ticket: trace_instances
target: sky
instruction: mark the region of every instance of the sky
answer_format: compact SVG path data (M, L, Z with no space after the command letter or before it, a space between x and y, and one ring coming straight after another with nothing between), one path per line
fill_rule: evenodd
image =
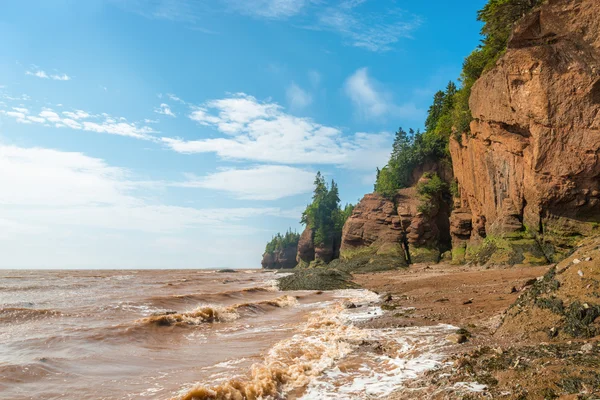
M385 166L397 127L421 129L434 93L459 76L463 58L479 44L479 24L474 17L486 0L447 1L359 0L3 0L0 7L0 147L0 268L259 268L265 244L275 234L291 228L301 232L300 215L310 200L317 170L338 183L342 203L356 203L364 194L372 192L376 168Z

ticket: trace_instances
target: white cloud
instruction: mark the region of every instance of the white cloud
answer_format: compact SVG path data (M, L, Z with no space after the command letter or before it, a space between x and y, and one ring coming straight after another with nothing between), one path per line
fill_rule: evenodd
M390 116L405 118L415 120L422 117L423 111L417 108L414 104L410 103L402 105L396 105L393 101L392 95L382 88L380 84L369 76L367 68L360 68L345 81L345 89L346 93L353 103L359 116L369 119L375 119Z
M268 216L298 219L298 213L274 207L210 208L184 207L162 203L157 195L163 193L165 186L158 182L137 181L131 171L109 165L106 161L77 152L68 152L43 148L27 148L0 144L0 187L0 251L3 255L0 267L27 267L31 268L66 267L198 267L203 268L233 266L242 267L257 266L266 235L256 237L257 227L244 225L249 218ZM189 244L175 253L153 246L164 242L163 238ZM244 255L232 261L222 257L232 245ZM250 241L252 246L244 245Z
M25 148L0 144L0 170L7 172L0 175L0 186L4 189L0 195L0 219L35 225L49 226L60 225L72 225L153 232L163 232L181 229L191 226L218 225L236 221L255 216L268 215L288 217L287 213L278 208L259 208L201 209L150 203L139 192L140 188L163 187L160 183L151 183L134 180L132 174L125 169L111 166L101 159L94 158L78 152L67 152L43 148Z
M176 116L172 111L169 105L164 103L162 103L159 107L154 110L157 114L165 115L173 117L177 117Z
M28 75L36 77L43 79L50 79L60 81L67 81L71 80L71 77L66 74L62 73L48 74L47 72L37 68L33 69L35 70L30 70L26 71L26 75Z
M28 71L27 70L26 75L29 75L44 79L49 79L49 75L44 71L39 70L37 71Z
M170 148L181 153L217 153L221 158L285 164L328 164L339 165L350 168L362 168L373 169L384 162L389 152L390 135L386 133L369 134L359 133L349 136L344 134L340 129L319 124L308 118L301 118L285 113L282 107L275 103L259 102L255 97L240 93L227 98L210 101L197 109L189 117L202 125L216 128L224 137L195 140L188 140L164 137L161 140ZM384 151L387 155L382 158L372 158ZM358 155L366 158L357 160Z
M43 108L41 112L36 116L30 116L26 115L30 111L19 107L20 111L8 111L0 110L0 113L13 118L20 123L34 123L41 124L52 123L55 127L60 128L67 127L73 129L101 133L105 133L130 137L146 140L153 140L151 134L155 131L148 126L141 126L135 123L129 123L123 118L114 118L107 114L93 115L82 110L76 110L73 112L63 112L64 118L53 110L49 108ZM27 113L21 112L22 111L27 111Z
M67 75L63 73L64 74L56 74L51 76L52 79L55 80L64 81L68 81L72 79Z
M286 93L287 100L290 105L292 109L298 110L308 107L312 102L312 96L296 84L292 82L287 88Z
M27 119L33 122L41 124L45 123L47 121L44 118L40 117L32 116L28 116Z
M236 198L250 200L276 200L287 197L310 192L313 188L314 172L288 166L272 165L268 165L244 169L233 169L217 172L204 177L198 177L190 176L189 181L177 185L184 187L212 189L232 193Z
M65 112L61 113L69 118L76 120L85 119L89 118L91 115L88 113L82 110L75 110L74 112L65 111Z

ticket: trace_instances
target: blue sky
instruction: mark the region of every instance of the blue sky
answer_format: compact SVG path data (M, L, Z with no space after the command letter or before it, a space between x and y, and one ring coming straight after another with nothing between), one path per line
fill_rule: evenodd
M397 126L421 128L434 92L459 75L463 58L477 45L479 26L474 17L485 0L416 2L404 0L10 0L0 3L0 149L0 268L257 268L263 248L273 234L291 227L298 230L301 211L310 200L314 175L319 170L339 183L342 202L355 202L372 189L376 167L385 165Z

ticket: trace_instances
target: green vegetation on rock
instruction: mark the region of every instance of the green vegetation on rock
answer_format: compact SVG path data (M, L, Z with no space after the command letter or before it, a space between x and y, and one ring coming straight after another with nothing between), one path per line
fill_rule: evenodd
M294 274L280 278L278 282L279 289L284 291L301 290L327 290L352 289L360 287L352 281L352 277L349 273L333 268L316 268L312 269L297 270Z
M299 242L300 234L289 229L283 236L279 233L273 237L271 241L266 244L265 253L272 254L276 252L291 246L297 246L298 242Z
M505 264L512 265L516 264L537 265L546 265L548 262L541 247L534 237L525 232L518 232L505 236L488 236L478 245L470 244L467 246L465 258L467 262L473 262L481 265L488 264Z

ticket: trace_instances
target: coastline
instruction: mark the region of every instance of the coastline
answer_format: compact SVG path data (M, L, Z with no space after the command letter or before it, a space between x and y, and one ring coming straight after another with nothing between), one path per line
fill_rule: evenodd
M438 265L416 264L405 270L354 275L354 280L364 288L380 294L385 315L364 323L366 327L384 329L417 326L425 327L446 324L461 328L460 334L448 335L445 340L454 344L446 348L442 367L425 372L412 381L406 381L385 399L391 400L412 399L416 396L429 399L475 399L492 398L515 399L596 399L600 386L590 381L589 375L599 376L592 371L600 365L600 344L597 340L571 339L542 341L515 335L495 335L509 307L554 265L531 267L524 266L498 267L455 266L443 263ZM573 395L555 395L559 390L569 392Z

